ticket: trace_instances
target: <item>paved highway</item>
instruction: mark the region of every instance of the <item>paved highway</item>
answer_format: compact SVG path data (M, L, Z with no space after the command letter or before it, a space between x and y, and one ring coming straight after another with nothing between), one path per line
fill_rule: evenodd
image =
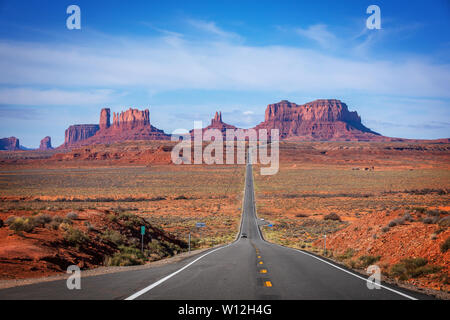
M61 280L0 290L0 299L187 299L271 299L426 299L431 299L427 296L384 284L380 289L368 289L366 278L320 258L301 251L269 243L262 239L255 210L255 205L252 168L251 164L247 164L241 229L236 241L228 245L197 254L179 262L153 268L102 275L82 278L81 290L67 290L65 280Z

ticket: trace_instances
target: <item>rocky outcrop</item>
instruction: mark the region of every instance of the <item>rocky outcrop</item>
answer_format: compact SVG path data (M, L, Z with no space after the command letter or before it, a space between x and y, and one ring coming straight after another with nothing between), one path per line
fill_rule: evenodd
M0 150L8 150L12 151L19 150L21 149L19 141L19 139L15 137L10 137L8 138L4 138L0 139Z
M333 99L321 99L301 105L298 105L285 100L275 104L271 104L267 106L265 114L265 121L256 126L255 129L279 129L280 135L280 139L313 141L380 141L389 140L389 138L384 137L366 127L361 123L361 119L356 111L349 111L347 105L339 100Z
M95 135L99 129L99 125L93 124L82 124L80 125L71 125L65 132L65 140L64 145L67 146L79 143L79 142L87 139Z
M130 140L170 140L170 135L165 134L163 131L154 127L150 124L149 109L141 110L130 108L123 112L117 113L113 112L113 123L110 122L110 108L103 108L100 113L100 118L99 125L77 125L71 126L66 131L66 139L63 147L69 147L93 144L98 144L111 143Z
M142 111L135 109L130 108L127 111L119 113L113 113L113 125L117 130L117 128L126 129L132 129L141 126L145 126L150 125L149 112L148 108Z
M100 119L99 126L100 130L102 130L106 129L110 127L110 109L108 108L103 108L101 111L100 115Z
M202 129L202 133L209 129L216 129L220 131L223 135L225 141L226 134L226 130L229 129L238 129L238 128L232 125L223 122L222 120L222 116L221 112L216 112L214 118L212 118L211 123L210 125ZM194 133L194 129L189 132L192 136Z
M51 144L51 137L49 136L47 136L40 141L40 145L39 150L49 150L53 149L52 145Z

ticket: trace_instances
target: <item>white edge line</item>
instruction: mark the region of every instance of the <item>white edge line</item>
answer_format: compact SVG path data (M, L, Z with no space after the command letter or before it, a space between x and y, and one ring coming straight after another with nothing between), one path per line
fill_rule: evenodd
M299 250L294 248L284 247L285 248L291 249L301 253L312 257L329 265L333 266L333 267L345 272L356 277L365 281L365 282L369 281L367 279L354 273L347 270L327 261L309 253ZM398 294L404 297L408 298L412 300L419 300L416 298L408 295L396 290L381 284L377 284L374 286L378 286L385 289Z
M174 276L187 268L199 260L212 253L227 247L233 244L234 242L227 245L213 250L199 257L185 266L176 271L161 279L148 286L125 299L126 300L133 300L144 294L159 285L166 281Z
M263 239L261 233L262 233L261 229L257 223L257 214L255 211L255 222L261 240L271 245L280 246L280 247L293 250L309 256L314 258L331 266L345 272L358 278L361 279L366 282L368 281L367 279L354 273L347 270L327 261L316 256L312 254L294 248L283 246L273 243L270 242L265 239ZM409 299L414 300L420 300L416 298L403 293L394 289L388 287L381 284L377 284L375 285L385 289L398 294ZM254 208L256 212L256 206L254 203ZM253 184L253 194L254 192L254 182ZM253 173L252 171L252 175L253 177ZM253 183L253 178L252 181Z

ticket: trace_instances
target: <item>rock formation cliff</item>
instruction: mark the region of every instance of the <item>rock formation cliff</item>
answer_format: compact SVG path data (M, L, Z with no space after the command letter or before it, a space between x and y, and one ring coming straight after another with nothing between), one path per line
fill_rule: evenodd
M51 137L49 136L47 136L40 141L40 145L39 150L49 150L53 149L52 145L51 144Z
M113 112L113 123L110 122L110 115L111 113L109 108L103 108L100 113L100 118L99 125L74 125L69 127L66 131L66 138L63 147L70 147L91 144L95 144L110 143L131 140L170 140L170 136L150 124L149 109L141 110L131 108L123 112L117 113Z
M93 124L82 124L80 125L71 125L65 132L65 140L64 145L68 146L71 145L75 144L83 140L85 140L95 135L96 133L99 129L99 125Z
M255 129L279 129L280 139L311 141L382 141L388 139L364 126L361 122L361 118L356 111L349 111L347 105L339 100L331 99L320 99L302 105L298 105L285 100L275 104L271 104L267 106L265 114L265 121L256 126Z
M238 128L232 125L223 122L222 120L222 116L221 112L216 112L214 118L211 119L211 124L208 126L202 129L202 133L203 132L209 129L216 129L220 131L223 135L224 141L226 137L226 130L229 129L238 129ZM194 133L194 129L189 131L192 136Z
M20 147L19 139L15 137L10 137L8 138L4 138L0 139L0 150L8 150L13 151L22 149Z

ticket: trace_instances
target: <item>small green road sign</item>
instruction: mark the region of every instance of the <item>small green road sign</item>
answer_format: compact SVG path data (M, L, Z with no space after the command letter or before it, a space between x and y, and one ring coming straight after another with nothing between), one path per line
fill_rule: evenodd
M145 235L145 226L141 226L141 235Z

